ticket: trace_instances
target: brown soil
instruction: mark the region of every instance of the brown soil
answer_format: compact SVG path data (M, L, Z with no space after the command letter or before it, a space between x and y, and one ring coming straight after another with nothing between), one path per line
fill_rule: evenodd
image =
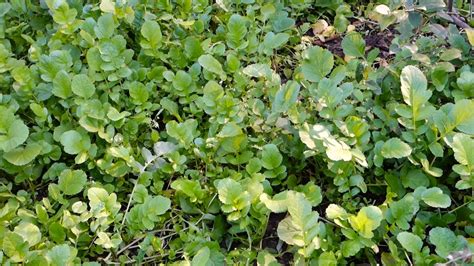
M267 226L262 242L262 249L268 249L278 254L277 248L278 242L279 244L279 239L277 233L277 228L280 221L286 217L286 213L271 213L268 222ZM283 265L290 265L293 260L293 257L291 253L284 253L277 257L278 262ZM285 244L283 244L281 252L284 252L288 246Z
M390 28L383 31L382 32L375 29L370 24L358 21L351 23L356 27L356 31L361 33L366 43L366 53L375 48L378 48L380 51L380 55L381 59L387 60L392 57L389 47L395 35L395 32L393 28ZM344 53L341 45L343 37L340 34L322 41L316 37L313 43L321 47L325 48L329 50L334 54L342 58L344 57ZM313 35L312 31L310 30L308 35Z

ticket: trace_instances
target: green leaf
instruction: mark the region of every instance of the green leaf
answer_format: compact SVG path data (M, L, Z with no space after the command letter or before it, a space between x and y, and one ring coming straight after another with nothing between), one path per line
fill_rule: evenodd
M230 178L223 179L217 180L214 183L218 191L219 199L223 204L221 208L224 213L228 213L227 218L228 221L236 221L246 215L249 210L252 198L251 191L253 190L245 191L240 183Z
M188 58L192 60L195 60L200 57L199 56L203 54L204 52L203 48L201 46L201 42L196 38L191 36L187 38L186 39L184 45L185 53Z
M2 242L3 242L2 249L5 254L6 255L14 262L22 262L24 257L26 257L28 250L29 245L27 241L25 241L23 237L15 233L11 232L7 232L3 237Z
M0 149L4 151L4 152L8 152L14 149L25 142L27 139L29 134L29 130L22 120L14 118L13 113L10 118L12 119L8 118L8 112L4 109L0 107L0 113L2 113L2 116L5 115L5 119L0 121Z
M210 72L214 73L222 77L224 77L226 76L224 71L223 70L221 63L211 55L207 54L205 55L201 55L198 60L199 64L205 69Z
M279 264L275 257L273 255L266 251L261 251L258 253L257 260L257 266L279 266L282 264Z
M104 14L98 19L96 27L94 29L96 36L100 39L105 39L110 38L114 35L114 31L117 25L115 23L113 15L111 13L107 13L105 14Z
M167 198L162 196L154 196L149 202L149 207L153 209L153 213L156 215L161 215L165 213L169 210L171 206L171 202L170 199Z
M286 33L278 33L276 34L272 32L269 32L265 35L263 45L265 54L269 55L273 54L273 50L279 48L279 47L284 45L289 39L290 35Z
M177 179L179 180L176 180L171 183L171 187L177 191L182 193L188 196L189 197L191 202L195 202L204 198L206 194L206 191L202 189L200 184L199 181L195 180Z
M423 245L422 241L420 237L412 233L408 232L402 232L397 235L397 240L399 241L403 248L412 253L419 253Z
M474 135L474 117L469 110L474 110L474 100L463 99L455 103L448 115L450 122L447 126L449 131L444 134L451 132L455 128L464 133Z
M331 251L326 251L322 253L321 254L318 259L318 263L319 265L332 266L337 266L338 264L335 254Z
M444 152L443 147L440 143L436 142L434 142L429 145L429 148L433 155L435 155L437 157L443 157Z
M396 15L394 15L388 6L382 4L382 5L376 5L372 14L370 14L370 18L378 22L380 25L382 31L386 29L389 25L393 24L397 19Z
M440 67L438 68L434 68L432 72L431 73L431 79L433 83L438 91L442 91L445 87L447 84L449 80L449 76L445 69L444 69Z
M149 93L147 88L143 83L137 82L132 82L129 86L129 90L130 96L135 104L140 105L146 103L149 97Z
M449 196L444 194L443 195L443 191L440 188L436 187L431 187L433 188L426 189L421 195L421 199L428 205L432 207L441 208L448 208L451 204L451 200Z
M472 152L474 149L474 139L473 139L467 135L458 133L454 135L452 144L452 148L454 152L454 156L456 160L462 165L466 166L471 174L474 170L474 153Z
M61 135L60 140L61 143L64 147L64 151L67 153L72 155L81 153L82 152L87 151L90 147L91 145L89 136L86 134L82 134L77 131L73 130L70 130L65 132Z
M317 46L316 47L312 47L304 51L303 55L302 72L306 80L314 82L318 82L324 77L328 75L331 71L334 65L334 58L331 52L327 50Z
M191 88L192 81L192 77L186 72L181 70L177 72L172 82L174 87L175 88L180 91L189 91L190 86ZM185 94L189 94L189 92Z
M391 223L395 222L397 226L404 230L408 230L410 226L409 222L413 219L414 215L418 212L419 208L419 204L418 200L411 194L406 194L401 200L390 203L389 208L391 215L395 220Z
M210 249L207 247L202 247L196 254L193 258L191 262L191 266L205 266L209 265L210 255Z
M440 256L445 258L452 252L459 251L464 248L466 243L465 239L461 236L456 236L451 230L447 228L436 227L431 229L429 233L429 240L436 248L436 253Z
M14 228L14 232L19 235L26 241L27 241L30 247L34 246L40 242L41 240L41 233L38 227L35 225L31 223L27 222L22 222Z
M53 83L53 87L52 91L53 95L54 95L60 98L65 99L71 96L72 94L71 83L71 79L69 75L66 71L62 70L58 72L54 78Z
M241 48L239 47L243 45L243 40L244 40L247 33L246 21L245 18L237 14L232 14L227 25L227 33L226 35L227 43L231 48L236 49Z
M69 195L73 195L77 194L83 190L85 185L87 181L87 177L86 173L81 170L73 170L67 169L62 171L59 177L59 181L58 184L60 190L64 192L64 194Z
M440 60L447 61L451 61L455 59L461 58L462 56L462 54L460 50L455 48L449 48L451 49L446 49L440 56Z
M346 35L342 41L341 45L346 56L358 57L362 58L365 57L365 41L359 33L355 32L351 32Z
M226 138L238 136L242 134L243 134L243 132L241 128L234 122L232 122L224 125L222 129L217 136L220 138Z
M71 84L72 92L77 95L84 98L89 98L93 96L95 92L95 87L87 75L83 74L78 74L73 77Z
M469 94L467 95L472 95L474 92L474 74L473 72L465 71L461 73L461 74L457 80L457 84L459 88L467 93Z
M107 117L111 120L113 121L117 121L121 120L130 115L131 115L131 113L126 111L120 112L115 108L114 107L110 107L107 113Z
M57 243L62 243L66 237L66 233L65 229L61 226L61 224L57 222L54 222L50 224L48 230L50 238Z
M260 78L261 77L270 78L272 74L272 71L269 65L265 64L253 64L246 66L243 70L242 69L243 73L251 77L256 77Z
M312 207L309 201L305 199L304 194L296 192L288 193L288 211L290 216L284 219L278 224L277 231L278 237L289 245L294 245L302 248L298 250L298 253L305 257L309 257L315 249L319 248L320 244L320 241L318 236L319 232L318 220L319 216L317 212L311 210Z
M230 178L226 178L224 179L218 180L216 188L217 188L219 195L219 199L222 203L227 204L232 204L239 198L241 193L242 193L242 188L240 184L236 181Z
M335 204L329 204L329 205L326 209L326 214L327 218L334 220L335 219L346 219L348 216L348 214L346 210L340 206L339 206Z
M383 144L381 151L382 156L385 158L401 158L406 157L410 155L412 151L412 148L406 143L402 141L398 138L391 138Z
M143 24L140 31L145 40L141 41L140 45L144 48L147 49L151 49L155 50L160 47L162 39L162 35L161 30L159 24L155 21L148 20L143 23Z
M263 147L262 154L261 163L262 161L262 166L269 170L274 169L281 165L283 157L282 156L279 150L276 145L272 144L268 144Z
M272 199L267 195L269 194L263 193L260 197L260 201L270 210L275 213L279 213L286 212L288 208L288 191L284 191L274 195Z
M433 93L427 89L427 80L422 71L415 66L407 66L402 69L402 72L400 77L401 83L401 90L405 103L411 107L412 113L412 117L413 121L418 121L419 113L424 104L426 104L430 98Z
M275 99L272 104L272 112L287 112L291 106L292 106L296 103L299 91L300 91L300 86L297 82L293 81L288 81L284 86L280 87L276 94Z
M191 119L179 124L175 121L171 121L166 124L166 131L168 135L174 138L180 142L183 146L189 145L198 134L197 131L198 122L193 119Z
M343 241L341 245L341 250L344 257L351 257L356 255L363 247L362 243L356 240L346 240L348 241Z
M40 153L42 149L42 145L35 143L30 143L23 147L19 147L5 153L3 156L6 160L12 164L19 166L27 165L29 163L35 159Z
M66 244L65 244L55 246L50 250L46 253L46 254L51 266L62 266L72 264L73 261L77 254L77 250L76 249L71 247Z
M77 10L73 8L70 8L67 3L64 3L55 9L53 13L53 19L56 23L61 24L69 24L73 23L77 14Z

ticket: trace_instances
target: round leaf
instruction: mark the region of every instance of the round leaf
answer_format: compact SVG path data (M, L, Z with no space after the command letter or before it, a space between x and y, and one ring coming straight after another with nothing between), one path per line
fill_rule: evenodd
M35 245L39 243L41 240L41 233L38 227L35 225L31 223L27 222L22 222L14 228L14 232L23 237L24 240L27 241L30 247Z
M72 80L71 85L73 93L81 97L85 98L89 98L93 95L95 91L95 87L87 75L83 74L78 74L80 75L75 75Z
M382 147L381 152L382 156L385 158L401 158L406 157L410 155L412 151L412 148L406 143L402 141L398 138L391 138L391 139L385 142Z
M269 170L277 168L281 164L282 160L282 156L279 151L276 145L272 144L268 144L263 147L262 156L261 163L262 161L262 166Z
M4 154L3 156L6 160L12 164L19 166L22 166L27 164L34 160L40 153L42 149L42 145L35 143L30 143L25 147L20 147L10 151Z
M427 189L422 193L421 197L424 202L428 205L432 207L441 208L446 208L450 206L451 204L451 200L449 196L444 194L443 193L441 189L437 187L433 187L428 189Z
M408 232L402 232L397 235L397 240L399 241L403 248L412 253L416 253L420 251L423 245L422 241L420 237L412 233Z
M59 180L58 185L61 191L62 191L67 195L74 195L82 191L87 181L87 175L81 170L73 170L67 169L63 171L62 171L59 177Z

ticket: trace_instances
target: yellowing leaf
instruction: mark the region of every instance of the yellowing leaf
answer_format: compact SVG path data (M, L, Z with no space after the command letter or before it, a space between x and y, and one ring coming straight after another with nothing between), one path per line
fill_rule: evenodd
M374 206L367 206L369 207L364 207L358 212L357 216L353 215L349 216L349 221L353 229L357 231L362 237L367 238L371 238L374 236L373 232L380 224L383 218L382 211L378 207Z
M468 28L466 29L465 29L468 39L468 40L472 47L473 46L474 48L474 29Z

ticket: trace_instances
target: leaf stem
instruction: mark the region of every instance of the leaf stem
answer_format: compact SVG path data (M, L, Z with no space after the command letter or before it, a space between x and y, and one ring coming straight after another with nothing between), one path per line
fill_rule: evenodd
M137 179L135 183L131 193L124 214L121 224L119 228L119 233L121 233L122 229L126 219L128 212L130 208L134 193L138 184L138 178L145 172L146 168L158 158L158 156L154 156L153 159L145 163L143 167L141 168Z
M471 203L472 201L473 200L469 200L469 201L453 209L448 212L449 213L450 213L454 212L463 207Z

